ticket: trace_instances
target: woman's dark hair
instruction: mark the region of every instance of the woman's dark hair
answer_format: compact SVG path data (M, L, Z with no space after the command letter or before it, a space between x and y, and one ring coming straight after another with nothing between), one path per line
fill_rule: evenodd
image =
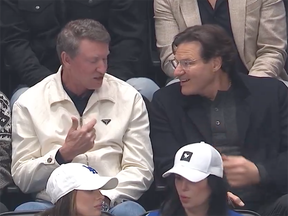
M230 75L233 69L237 52L234 44L232 40L229 36L224 29L216 25L207 24L203 25L196 25L188 28L182 32L176 35L172 44L172 48L174 55L177 48L180 44L192 42L199 42L201 45L201 52L200 54L204 62L208 62L210 60L215 57L222 57L222 65L221 69Z
M75 201L76 191L71 191L71 192L67 194L61 198L56 202L54 207L38 214L38 216L63 216L65 215L74 216L78 215L76 213Z
M228 206L227 189L227 185L225 181L221 178L213 175L211 175L207 177L208 185L209 186L211 190L211 194L209 199L209 203L208 216L227 216L228 214ZM175 187L174 177L173 177L169 180L171 180L170 185L170 193L167 197L167 198L163 203L161 206L160 211L160 215L163 216L186 216L185 210L184 209L182 205ZM197 196L197 194L194 195Z

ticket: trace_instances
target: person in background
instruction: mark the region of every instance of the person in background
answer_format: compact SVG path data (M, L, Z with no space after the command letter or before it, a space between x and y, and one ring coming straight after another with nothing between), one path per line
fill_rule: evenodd
M236 60L233 69L233 71L259 77L274 77L283 80L287 86L288 77L284 67L286 59L287 34L286 31L286 21L284 5L282 0L241 0L237 1L231 0L192 0L188 1L174 0L154 0L155 24L157 44L160 51L160 56L162 68L166 75L172 79L176 78L174 74L174 69L170 61L175 57L171 46L174 37L188 27L204 24L215 24L222 27L233 41L234 46L237 48Z
M2 195L4 190L7 186L13 182L10 170L11 170L11 113L9 101L5 95L0 91L0 198ZM6 211L8 211L4 204L0 202L0 213L2 213Z
M64 164L54 170L48 180L46 188L46 191L55 207L53 207L39 214L39 216L62 216L66 215L73 216L79 215L84 216L100 216L103 209L103 205L104 197L99 190L110 190L115 188L118 183L118 179L114 177L106 177L100 176L96 170L84 164L76 163L72 163L68 164Z

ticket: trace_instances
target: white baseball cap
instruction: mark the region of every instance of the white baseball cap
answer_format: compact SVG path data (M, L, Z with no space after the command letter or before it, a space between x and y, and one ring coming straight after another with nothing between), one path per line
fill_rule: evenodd
M96 170L84 164L78 163L69 163L67 164L63 164L59 167L54 170L50 176L47 183L46 190L47 194L50 196L52 204L54 204L62 197L70 192L74 190L95 190L99 189L103 190L107 190L115 188L118 184L118 179L115 177L105 177L99 176Z
M178 150L175 157L174 164L173 168L172 168L162 175L164 178L172 174L177 174L183 177L192 182L198 182L205 179L210 175L214 175L223 178L223 164L221 156L219 152L214 148L210 145L203 142L199 142L201 143L190 144L183 147Z

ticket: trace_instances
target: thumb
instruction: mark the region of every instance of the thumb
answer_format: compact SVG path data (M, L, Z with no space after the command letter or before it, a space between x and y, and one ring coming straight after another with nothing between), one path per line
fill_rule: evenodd
M77 130L78 126L78 119L75 117L71 117L72 122L72 126L71 126L70 130Z

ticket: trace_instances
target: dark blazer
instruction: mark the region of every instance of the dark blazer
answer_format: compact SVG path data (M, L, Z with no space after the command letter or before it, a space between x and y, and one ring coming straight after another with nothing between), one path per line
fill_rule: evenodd
M47 76L57 71L60 64L56 51L56 38L62 27L71 20L87 18L93 19L102 23L107 29L111 36L111 42L108 69L109 73L125 81L129 78L143 76L144 55L142 53L145 48L146 32L145 7L144 9L145 1L125 0L5 0L1 1L1 44L5 50L4 54L6 59L12 70L19 75L22 84L31 86L37 83Z
M288 90L284 84L276 79L268 78L261 78L238 74L232 78L232 84L235 90L237 111L236 114L236 119L241 146L241 152L244 157L256 164L260 173L261 179L261 186L268 188L278 193L287 194L287 180L288 168L287 164L288 130ZM150 111L151 125L151 138L154 154L155 170L160 176L173 166L174 157L178 149L187 144L204 141L213 145L211 136L211 127L202 105L200 96L185 96L181 94L179 82L155 92Z

